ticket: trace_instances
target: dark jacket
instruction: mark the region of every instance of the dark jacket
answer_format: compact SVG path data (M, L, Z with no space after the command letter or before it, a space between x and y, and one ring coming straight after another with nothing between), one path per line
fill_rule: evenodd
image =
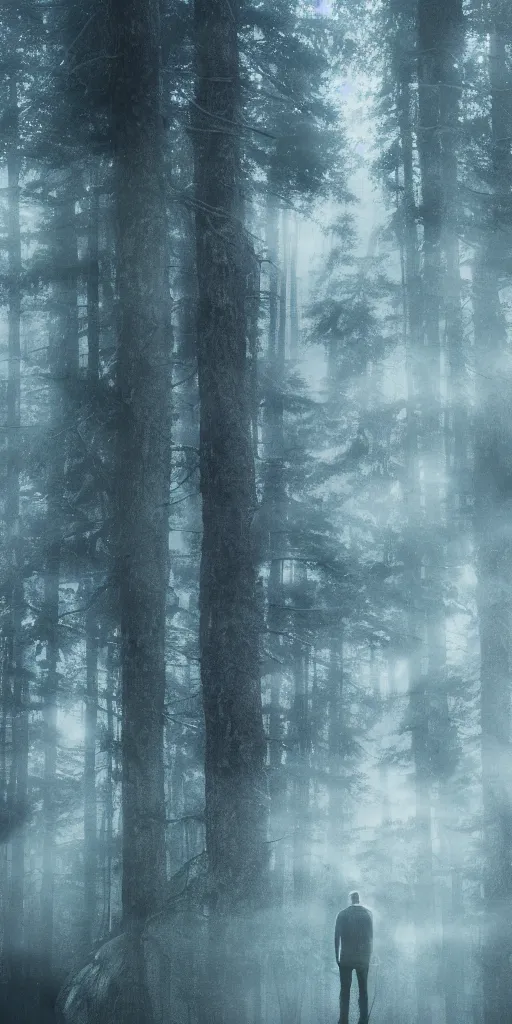
M373 925L372 916L369 910L360 904L352 904L338 914L335 929L335 952L341 966L362 967L368 967L371 957L373 941ZM341 944L341 953L338 953Z

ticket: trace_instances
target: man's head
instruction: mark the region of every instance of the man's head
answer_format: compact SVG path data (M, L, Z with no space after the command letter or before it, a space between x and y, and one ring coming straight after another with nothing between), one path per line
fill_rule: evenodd
M358 891L353 891L349 893L349 897L351 904L359 904L360 900Z

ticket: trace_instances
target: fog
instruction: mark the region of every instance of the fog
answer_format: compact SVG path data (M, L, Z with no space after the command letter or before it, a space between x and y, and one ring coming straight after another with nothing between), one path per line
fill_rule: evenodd
M512 933L511 571L512 567L512 319L512 19L503 4L434 0L257 0L136 0L58 4L27 0L20 8L0 4L0 401L0 1019L18 1024L370 1024L509 1024ZM354 973L348 1022L344 1017L334 939L336 918L356 889L374 921L366 1012Z

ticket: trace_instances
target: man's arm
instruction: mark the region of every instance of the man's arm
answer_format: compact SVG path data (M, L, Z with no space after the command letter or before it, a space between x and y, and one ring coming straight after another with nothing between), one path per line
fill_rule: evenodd
M369 935L370 945L370 949L373 950L373 916L371 912L372 911L368 911L369 925L368 929Z
M341 913L339 913L336 919L335 930L335 937L334 941L335 947L335 955L336 961L339 967L339 954L341 939Z

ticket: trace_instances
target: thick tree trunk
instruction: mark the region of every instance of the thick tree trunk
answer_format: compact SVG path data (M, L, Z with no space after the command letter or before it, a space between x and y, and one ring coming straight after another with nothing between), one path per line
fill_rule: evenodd
M123 867L122 896L124 925L137 925L159 907L165 895L166 872L163 743L165 686L165 615L169 570L168 547L168 516L170 465L170 388L171 337L160 68L159 0L112 0L111 21L114 50L113 119L119 315L118 362L119 413L117 464L117 531L121 634Z
M197 265L199 288L198 329L198 358L201 413L200 440L200 471L203 508L200 629L201 675L206 734L206 840L211 872L222 903L260 894L267 860L266 832L267 812L259 656L259 604L257 596L255 555L249 531L256 504L250 425L250 399L247 363L246 246L242 218L241 173L237 123L241 113L238 37L239 1L226 5L222 0L195 0L195 28L197 80L193 130L195 157Z

